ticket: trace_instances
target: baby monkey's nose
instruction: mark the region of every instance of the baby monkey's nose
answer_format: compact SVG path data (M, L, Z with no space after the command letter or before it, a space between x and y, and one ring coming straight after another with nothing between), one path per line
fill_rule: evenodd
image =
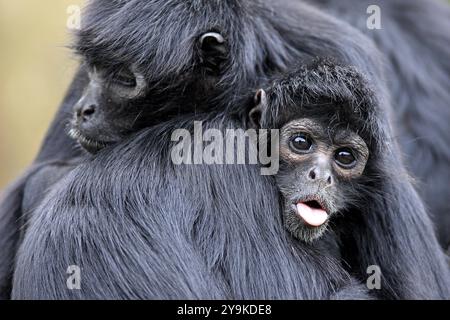
M317 167L312 169L308 172L308 176L310 180L314 180L318 182L322 182L322 181L327 185L332 185L333 181L332 175L330 171L330 170Z

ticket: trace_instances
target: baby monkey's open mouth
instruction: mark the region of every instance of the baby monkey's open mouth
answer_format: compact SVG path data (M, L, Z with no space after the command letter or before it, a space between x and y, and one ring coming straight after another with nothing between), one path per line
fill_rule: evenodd
M326 208L320 201L313 199L314 200L300 201L296 204L296 210L299 217L308 225L312 227L318 227L324 224L327 220L329 215L328 214Z
M318 202L316 200L313 200L304 202L303 203L311 208L316 209L323 209L322 205Z
M108 143L103 141L95 140L84 135L77 129L75 128L71 128L69 132L69 136L75 140L87 151L94 154L108 145Z

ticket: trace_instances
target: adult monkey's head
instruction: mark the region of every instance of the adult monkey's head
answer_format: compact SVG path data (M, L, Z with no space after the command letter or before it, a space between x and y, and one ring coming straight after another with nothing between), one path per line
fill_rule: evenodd
M276 181L283 197L284 207L284 219L287 229L298 239L309 242L318 238L324 233L332 217L362 203L371 182L369 163L375 148L374 137L376 137L378 129L371 119L375 102L371 91L367 88L365 80L355 68L338 66L328 61L318 61L311 65L304 67L288 76L274 82L270 88L258 91L255 100L255 106L250 112L249 117L255 127L280 129L280 169L276 176Z
M124 0L120 1L92 0L83 14L82 29L77 32L74 48L81 58L90 76L90 82L76 106L70 132L88 151L95 152L106 145L116 142L133 132L176 115L226 109L226 105L236 105L233 100L240 97L240 92L264 72L260 66L265 63L261 53L254 53L256 49L268 52L256 41L254 32L262 27L247 27L248 21L247 6L238 1L178 0Z
M81 98L75 106L71 123L70 134L88 151L94 153L105 146L119 141L133 132L181 112L196 112L209 103L211 97L218 95L217 84L226 73L229 49L226 34L222 35L220 25L214 26L205 18L199 22L200 14L192 14L193 25L188 22L182 26L174 18L187 19L191 14L188 6L178 9L170 2L133 0L115 1L96 0L91 2L85 11L82 28L77 34L75 49L80 56L89 75L90 81ZM177 6L183 6L183 2L179 0Z

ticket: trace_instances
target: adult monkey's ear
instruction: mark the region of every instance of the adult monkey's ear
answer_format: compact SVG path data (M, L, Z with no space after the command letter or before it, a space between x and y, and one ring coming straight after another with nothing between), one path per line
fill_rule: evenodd
M200 45L202 50L207 51L217 51L225 54L224 49L225 40L222 35L216 32L207 32L200 37Z
M225 38L221 34L217 32L207 32L200 37L199 42L200 54L201 60L206 69L207 73L214 74L218 74L221 72L222 64L227 60L228 54L228 49Z
M263 114L266 109L268 104L267 100L267 96L266 92L262 89L259 89L256 93L254 99L254 106L250 111L248 116L251 128L261 128L261 119Z

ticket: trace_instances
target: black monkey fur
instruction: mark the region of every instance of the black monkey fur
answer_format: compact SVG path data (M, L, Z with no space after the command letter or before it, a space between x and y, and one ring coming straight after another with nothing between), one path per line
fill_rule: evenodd
M223 111L243 112L232 108L243 105L239 101L241 95L251 87L255 87L265 78L288 69L295 62L303 58L332 55L339 60L356 66L370 77L382 81L371 68L378 66L378 59L369 58L360 52L376 52L371 43L350 28L334 19L306 6L299 1L277 1L273 4L253 3L242 1L242 7L233 1L227 1L230 12L219 6L225 2L214 2L213 13L205 11L201 1L163 1L173 10L174 14L186 15L182 4L190 5L194 13L188 18L197 17L201 20L210 18L215 22L198 24L193 20L180 18L180 21L191 21L192 25L176 24L161 24L162 31L145 33L141 26L149 24L133 20L133 14L160 9L160 16L165 14L163 5L145 7L144 2L131 1L125 11L118 2L96 1L91 8L92 18L85 30L95 30L105 24L106 28L102 38L90 37L87 31L88 44L100 39L100 43L84 48L95 57L109 64L108 59L139 62L148 67L148 77L155 85L155 92L161 90L174 101L173 106L177 106L176 113L187 113L207 107L210 112L220 117ZM188 86L185 81L195 61L195 56L186 41L208 28L218 28L217 21L223 22L222 29L231 28L228 40L233 46L230 52L231 59L223 77L223 81L214 93L199 102L189 96ZM18 226L14 224L22 215L22 198L27 186L27 174L5 194L0 211L0 243L7 253L0 263L0 284L2 296L7 297L13 254L18 242ZM35 163L41 164L46 160L62 160L71 159L79 155L72 141L63 135L67 115L80 96L86 83L86 72L81 68L52 126ZM401 255L396 259L396 249L388 250L387 244L378 249L368 243L368 257L364 252L365 248L356 248L352 258L362 269L369 256L388 253L385 260L396 266L412 262L407 256ZM429 222L417 213L410 221L414 226L408 233L423 226L425 246L431 246L431 255L436 255L438 249L433 247L433 236L428 234ZM415 297L416 288L407 282L393 281L388 297ZM421 253L424 245L408 238L401 229L395 234L388 234L394 243L412 241ZM406 186L390 186L395 195L405 189L405 194L399 195L402 199L417 198L408 182ZM173 114L175 110L171 108L156 114L157 119ZM433 285L425 285L421 293L431 298ZM113 41L121 38L132 49L126 52L118 49L127 47ZM437 43L430 43L430 57L438 50ZM374 234L372 238L383 242L385 235ZM408 266L417 274L424 272L417 266ZM438 279L443 276L433 268L432 276ZM123 20L115 24L116 30L108 22L114 20ZM180 109L180 101L187 102L187 107ZM382 224L382 232L387 232L388 226ZM95 4L101 9L96 16ZM387 219L393 218L396 213L392 212ZM251 25L241 26L246 20ZM448 73L443 72L443 78L448 77ZM436 16L442 13L432 11ZM228 15L233 11L233 19ZM422 11L415 15L425 15ZM441 107L437 113L444 112Z
M449 271L423 206L398 158L381 93L374 93L359 73L320 61L274 83L268 91L277 108L264 118L269 127L275 127L279 117L286 116L290 100L305 101L299 108L311 117L323 117L324 110L314 102L333 101L347 104L352 110L347 120L350 126L358 128L369 145L371 155L364 175L368 179L358 188L364 192L362 205L349 208L333 228L343 242L341 251L349 264L348 275L320 244L310 245L292 239L283 231L277 192L270 177L262 177L256 166L232 165L174 165L171 159L171 134L175 129L186 128L192 131L192 120L205 120L207 128L241 127L240 123L225 117L212 119L201 114L191 118L184 117L147 129L115 147L105 149L95 158L77 167L60 182L32 215L29 228L19 251L13 286L13 298L21 299L110 298L126 299L157 298L183 298L264 299L274 298L317 299L342 298L340 291L345 292L345 298L370 298L357 282L365 280L368 265L378 265L382 271L381 289L373 293L380 298L405 299L450 298ZM82 267L83 290L68 290L65 285L66 275L61 271L74 264Z

